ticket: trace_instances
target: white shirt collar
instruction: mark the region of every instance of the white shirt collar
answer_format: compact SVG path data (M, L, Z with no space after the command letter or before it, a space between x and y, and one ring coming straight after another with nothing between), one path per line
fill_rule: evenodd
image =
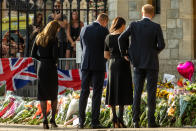
M151 20L151 18L144 16L143 15L143 19L147 18L147 19Z
M102 25L98 22L100 21L95 20L97 21L93 21L99 24L100 25Z

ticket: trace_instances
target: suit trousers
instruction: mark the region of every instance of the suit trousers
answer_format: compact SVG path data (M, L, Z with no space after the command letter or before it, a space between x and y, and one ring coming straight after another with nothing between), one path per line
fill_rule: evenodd
M134 92L133 109L133 122L139 122L140 115L140 111L141 95L143 90L145 79L146 77L147 81L147 86L146 84L147 93L148 97L147 95L148 115L148 124L154 124L155 122L155 116L154 116L156 105L156 92L157 88L158 74L158 70L147 69L143 69L135 68L134 71Z
M90 86L92 83L93 89L92 106L92 120L91 124L94 125L98 125L99 123L100 108L101 102L102 93L104 81L105 72L103 71L88 71L84 70L86 71L82 71L82 78L81 89L81 93L79 103L79 120L80 124L84 124L85 120L85 112L89 95L90 91Z

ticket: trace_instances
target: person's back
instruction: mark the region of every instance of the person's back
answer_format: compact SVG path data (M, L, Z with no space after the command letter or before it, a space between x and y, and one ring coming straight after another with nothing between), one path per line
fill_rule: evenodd
M121 58L121 54L119 48L118 41L118 37L119 39L120 34L114 34L116 35L111 34L107 36L105 41L108 42L106 43L105 48L106 46L107 45L110 55L111 58ZM108 45L106 44L108 43Z
M100 25L99 23L95 22L91 23L93 24L87 26L82 29L81 34L81 41L82 45L81 45L83 49L83 55L82 53L83 58L82 63L82 70L87 70L85 69L99 71L104 71L105 69L104 49L104 42L105 38L108 33L108 30Z
M55 40L56 39L52 39L47 43L49 44L45 47L43 47L39 45L38 47L40 55L40 58L47 59L52 59L53 58L53 54L52 53L55 46L57 46L57 39Z
M59 23L56 21L51 21L51 22L47 24L43 31L37 35L36 39L33 46L31 56L36 59L40 61L40 63L38 67L38 99L41 103L41 107L43 115L43 128L45 129L49 129L48 121L47 116L46 110L47 100L51 100L52 110L52 118L50 119L51 127L54 128L59 127L56 125L55 118L55 114L56 114L58 99L57 101L58 89L58 79L57 68L58 52L56 34L60 27Z
M130 58L133 63L134 67L136 67L144 69L158 69L159 67L158 56L159 50L163 48L163 45L159 45L157 48L157 43L161 40L161 43L164 43L163 38L162 40L158 38L157 35L160 35L158 34L161 30L160 25L157 24L153 22L149 19L148 18L144 18L144 19L140 21L134 22L131 25L131 44L129 49L130 57Z
M90 83L93 87L93 91L92 110L92 120L91 124L92 128L98 128L102 127L99 122L100 106L103 86L105 73L104 48L104 43L106 35L110 32L105 28L107 26L108 20L108 16L103 13L98 15L97 21L92 23L91 25L85 26L82 30L80 34L80 39L82 50L82 59L81 68L82 76L81 89L81 93L79 103L79 128L84 128L85 118L85 111L87 103L87 101L90 91Z
M148 127L156 127L160 126L156 124L154 114L156 106L156 95L157 83L158 79L159 65L158 54L164 49L165 45L163 36L162 31L160 25L155 23L151 21L154 15L154 9L152 5L147 4L143 6L142 10L142 14L143 18L141 21L133 22L131 24L127 30L121 35L119 39L119 43L121 51L121 54L125 57L127 57L127 49L131 60L134 67L134 87L133 116L134 127L139 128L140 107L142 90L143 90L145 79L147 79L146 90L147 88L148 98ZM131 37L131 41L130 48L128 41L130 35Z

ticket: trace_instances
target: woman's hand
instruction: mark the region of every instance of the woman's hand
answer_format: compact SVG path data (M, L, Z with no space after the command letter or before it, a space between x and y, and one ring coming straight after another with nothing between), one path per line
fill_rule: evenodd
M75 47L76 43L74 40L71 44L72 47Z
M108 51L104 51L104 58L106 59L110 59L110 52Z

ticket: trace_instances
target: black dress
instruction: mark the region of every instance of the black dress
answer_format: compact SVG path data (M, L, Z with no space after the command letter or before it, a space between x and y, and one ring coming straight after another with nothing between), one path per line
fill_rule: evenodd
M108 72L108 80L106 98L106 105L128 105L132 104L133 98L132 82L131 71L130 62L126 61L121 55L118 44L118 38L120 35L118 34L116 35L109 35L106 37L105 44L105 51L109 51L110 53L109 65Z
M58 55L58 47L57 43L58 43L57 39L53 39L55 40L50 40L47 46L45 47L39 46L34 42L33 48L32 51L32 57L38 59L41 63L39 67L38 68L38 100L53 100L57 99L58 91L58 81L57 68L56 63L57 65ZM39 53L40 55L37 54Z
M71 23L70 28L70 35L73 41L76 41L78 38L80 34L81 29L80 25L76 28L75 29ZM73 49L73 47L72 47L70 42L68 42L68 44L67 49L71 51L71 55L72 57L76 55L75 53L76 53Z

